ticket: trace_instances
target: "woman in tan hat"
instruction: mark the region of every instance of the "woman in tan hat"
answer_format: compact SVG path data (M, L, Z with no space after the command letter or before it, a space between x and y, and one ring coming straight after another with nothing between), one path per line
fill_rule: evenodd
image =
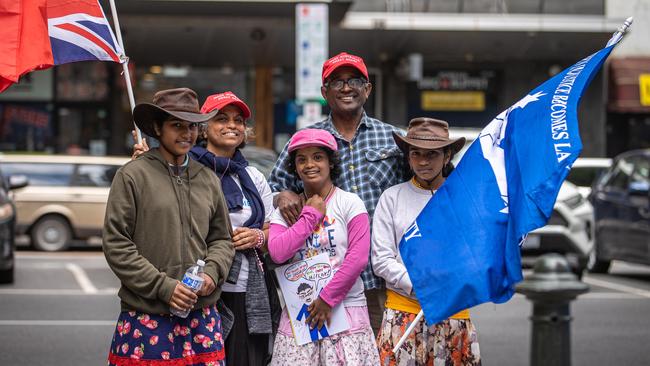
M465 144L465 138L449 139L448 122L422 117L411 120L405 137L394 134L395 142L404 153L414 175L409 181L390 187L380 197L373 219L371 260L375 274L385 279L387 296L386 307L377 340L382 365L481 365L476 331L469 317L469 311L465 310L431 327L427 327L423 318L395 355L392 350L421 309L415 296L409 276L401 258L398 246L404 233L453 169L452 158Z
M195 142L201 125L217 113L201 114L195 92L188 88L162 90L155 94L153 103L140 103L135 108L133 114L137 126L148 135L155 137L160 143L158 148L151 149L118 170L113 181L108 199L103 236L103 248L108 264L120 281L121 310L108 357L108 365L193 364L225 365L225 354L220 314L216 306L221 294L221 286L229 271L234 254L228 210L220 184L215 174L201 164L189 158L188 154ZM196 293L180 282L186 270L202 260L204 264L202 286ZM189 311L187 318L169 314L173 311L177 314Z

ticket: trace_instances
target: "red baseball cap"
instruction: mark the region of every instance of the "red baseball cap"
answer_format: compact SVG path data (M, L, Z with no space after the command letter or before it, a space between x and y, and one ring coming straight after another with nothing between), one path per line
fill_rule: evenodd
M355 68L360 71L365 78L369 80L367 68L362 58L357 56L342 52L326 61L323 65L322 74L322 83L324 84L326 79L338 68L345 66L349 66Z
M239 98L235 94L230 91L227 91L223 93L214 94L207 97L201 108L201 113L208 113L215 110L220 110L228 105L232 104L236 106L241 109L244 119L248 119L251 115L251 112L248 106Z
M338 148L336 140L332 134L325 130L319 129L304 129L296 132L292 137L289 143L288 150L289 153L302 148L311 147L324 147L336 152Z

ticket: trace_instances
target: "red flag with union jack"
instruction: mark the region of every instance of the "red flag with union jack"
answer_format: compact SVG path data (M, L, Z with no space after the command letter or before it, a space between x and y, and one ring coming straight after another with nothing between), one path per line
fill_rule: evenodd
M0 0L0 73L0 92L17 82L21 76L29 72L65 63L81 61L105 61L122 62L119 55L123 55L123 51L117 42L98 0Z

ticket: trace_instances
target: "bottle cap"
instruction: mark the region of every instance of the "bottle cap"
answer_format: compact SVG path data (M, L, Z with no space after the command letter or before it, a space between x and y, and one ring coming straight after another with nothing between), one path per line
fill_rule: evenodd
M202 267L205 266L205 262L203 260L199 259L198 258L197 263L198 265Z

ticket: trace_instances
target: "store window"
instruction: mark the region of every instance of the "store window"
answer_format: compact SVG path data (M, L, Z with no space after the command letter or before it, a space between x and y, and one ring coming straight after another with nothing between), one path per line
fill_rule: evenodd
M56 114L57 126L55 146L55 152L74 155L106 155L111 132L109 120L110 90L110 78L109 67L106 63L98 62L82 62L61 65L57 67L56 82Z
M51 105L43 103L8 103L4 104L0 104L0 151L44 151L51 147L54 139L50 113Z

